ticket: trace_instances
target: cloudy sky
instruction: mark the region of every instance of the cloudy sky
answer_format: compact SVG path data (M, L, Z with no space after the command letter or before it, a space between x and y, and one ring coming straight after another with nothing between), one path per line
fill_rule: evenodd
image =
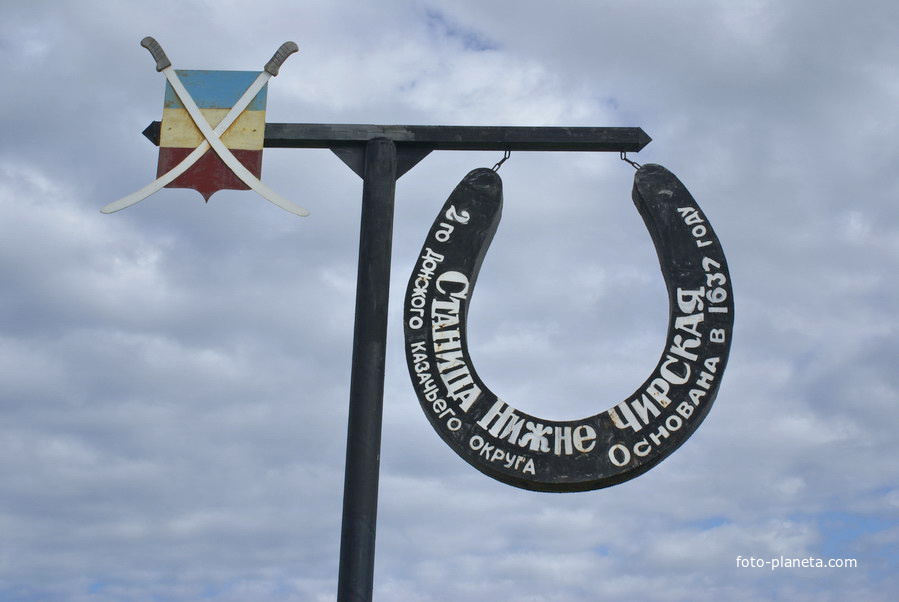
M485 477L456 456L429 426L409 380L402 342L402 295L428 229L447 196L468 170L495 164L501 152L434 152L397 184L375 588L377 600L892 600L899 589L899 318L899 44L899 3L806 1L564 2L393 0L378 2L12 2L0 3L0 120L0 601L324 601L336 593L361 181L328 150L265 150L263 181L313 214L305 219L288 214L251 192L220 191L206 205L195 191L168 189L116 215L98 209L154 179L158 150L139 133L162 114L163 79L138 41L153 34L178 68L257 70L286 39L301 46L268 87L269 122L483 125L642 126L654 140L635 160L663 164L681 178L712 222L728 256L735 294L736 321L731 359L716 404L698 432L662 464L635 480L591 493L549 494L519 490ZM484 382L516 408L550 419L575 419L608 409L632 394L659 360L668 318L667 298L652 243L630 199L634 170L611 153L516 153L504 165L505 216L484 265L471 309L470 349ZM737 557L856 559L856 568L740 568Z

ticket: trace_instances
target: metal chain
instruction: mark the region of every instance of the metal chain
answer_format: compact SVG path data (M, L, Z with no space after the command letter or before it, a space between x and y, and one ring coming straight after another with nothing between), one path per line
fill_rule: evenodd
M626 151L621 151L620 154L620 159L628 163L633 167L636 169L640 169L642 167L641 164L635 162L627 158L627 154Z
M493 166L492 171L497 172L505 161L508 160L511 154L511 150L505 150L503 158Z

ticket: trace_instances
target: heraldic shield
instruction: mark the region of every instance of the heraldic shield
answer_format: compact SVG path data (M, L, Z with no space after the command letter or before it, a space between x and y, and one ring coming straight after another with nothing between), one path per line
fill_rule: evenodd
M255 71L176 70L176 72L203 115L213 128L222 120L260 73ZM160 133L157 177L162 176L176 166L196 148L204 142L204 137L171 85L167 82ZM262 155L264 141L267 83L220 139L238 161L242 164L257 178L261 177ZM246 190L250 189L223 161L214 150L210 149L185 172L168 184L166 188L192 188L201 193L206 201L218 190Z

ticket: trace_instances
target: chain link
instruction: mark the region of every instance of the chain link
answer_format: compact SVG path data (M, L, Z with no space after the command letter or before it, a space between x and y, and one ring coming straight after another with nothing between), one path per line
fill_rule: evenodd
M494 172L498 172L503 163L510 158L511 152L510 150L505 150L503 158L498 162L492 168Z
M642 167L641 164L635 162L627 158L627 154L626 151L621 151L620 154L620 159L628 163L633 167L636 169L640 169Z

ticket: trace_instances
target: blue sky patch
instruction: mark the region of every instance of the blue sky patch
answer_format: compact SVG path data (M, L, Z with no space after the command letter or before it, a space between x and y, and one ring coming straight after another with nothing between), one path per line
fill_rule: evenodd
M499 50L499 45L489 40L480 33L474 30L463 27L447 19L442 12L434 10L428 10L425 15L428 30L433 35L447 38L460 42L466 50L482 51Z

